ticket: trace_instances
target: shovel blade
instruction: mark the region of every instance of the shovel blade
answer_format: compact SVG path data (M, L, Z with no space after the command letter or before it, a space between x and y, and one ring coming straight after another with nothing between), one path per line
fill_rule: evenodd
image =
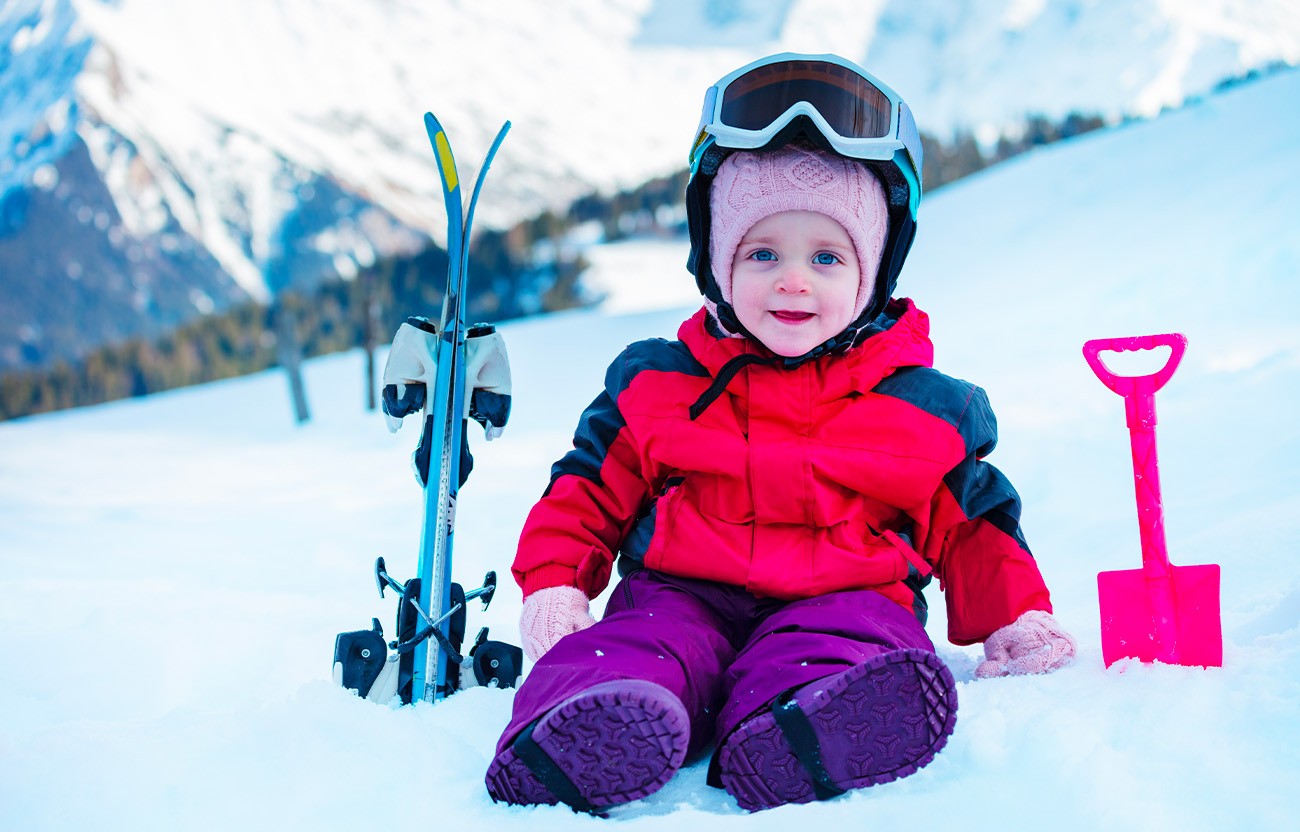
M1222 635L1220 611L1220 569L1218 565L1170 566L1167 576L1151 577L1143 569L1102 572L1098 574L1103 659L1107 667L1122 658L1135 658L1141 661L1204 667L1222 667Z

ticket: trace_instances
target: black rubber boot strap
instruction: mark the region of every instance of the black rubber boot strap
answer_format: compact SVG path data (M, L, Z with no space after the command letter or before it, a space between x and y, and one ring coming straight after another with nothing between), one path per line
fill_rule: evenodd
M518 758L541 783L558 799L575 810L592 814L597 810L581 793L572 781L531 737L536 721L524 729L510 746Z
M831 779L824 766L820 746L811 723L806 715L793 700L794 691L790 691L778 698L771 709L778 727L799 761L811 777L815 796L819 800L824 800L844 794L845 790L836 785Z

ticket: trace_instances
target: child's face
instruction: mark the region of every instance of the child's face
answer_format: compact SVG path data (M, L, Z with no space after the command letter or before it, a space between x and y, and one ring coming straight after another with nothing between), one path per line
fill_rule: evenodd
M788 357L800 356L847 328L858 296L861 271L855 248L846 230L837 221L821 213L796 210L773 214L758 222L745 234L737 248L732 265L732 303L737 316L744 327L774 353Z

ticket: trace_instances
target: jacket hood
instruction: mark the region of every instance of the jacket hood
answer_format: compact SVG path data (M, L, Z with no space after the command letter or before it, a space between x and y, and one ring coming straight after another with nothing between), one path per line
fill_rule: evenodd
M897 369L908 366L932 367L933 363L933 346L929 336L929 318L909 298L890 300L885 309L867 328L868 335L860 343L841 354L823 356L808 363L819 376L820 399L832 399L854 391L866 393ZM718 329L706 308L702 308L679 327L678 337L714 378L728 362L742 355L774 356L764 345L747 338L730 337ZM776 363L752 367L775 372L788 372Z

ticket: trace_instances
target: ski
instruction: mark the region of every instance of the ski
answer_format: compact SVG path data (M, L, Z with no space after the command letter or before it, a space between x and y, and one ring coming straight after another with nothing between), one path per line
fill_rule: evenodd
M424 639L415 646L412 693L429 702L437 702L456 688L448 679L448 612L452 609L451 564L454 541L454 514L460 482L461 447L464 440L465 386L464 367L469 238L475 207L488 170L511 125L509 120L502 126L486 156L475 183L468 212L464 210L457 167L445 129L431 112L424 115L425 128L438 163L448 224L448 271L437 350L437 377L425 412L425 432L433 441L429 447L441 449L435 476L432 458L424 491L424 518L417 574L420 584L419 608L437 628L434 639Z
M486 610L496 590L496 572L488 571L481 587L467 591L451 579L457 493L473 467L465 435L467 416L482 424L489 439L499 436L509 416L509 369L503 343L491 324L466 325L469 238L474 214L486 174L511 125L507 120L497 135L480 170L466 211L454 156L444 129L430 112L423 119L437 161L446 209L448 268L439 323L412 316L397 331L385 370L384 411L390 432L398 429L404 417L420 413L421 437L413 461L423 493L423 519L417 575L403 583L389 575L383 556L377 559L373 573L381 599L387 589L399 594L395 639L386 643L378 618L369 629L338 634L335 643L333 674L338 684L373 702L387 703L397 696L404 705L421 699L433 703L462 688L473 685L514 687L522 674L523 656L520 647L488 639L488 627L480 630L465 654L460 653L466 634L466 604L477 598ZM467 366L474 372L474 392L468 390Z

